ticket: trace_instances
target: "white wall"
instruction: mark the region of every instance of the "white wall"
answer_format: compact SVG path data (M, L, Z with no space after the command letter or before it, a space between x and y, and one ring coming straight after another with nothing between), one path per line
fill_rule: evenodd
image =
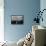
M0 40L1 42L4 41L4 0L0 0Z

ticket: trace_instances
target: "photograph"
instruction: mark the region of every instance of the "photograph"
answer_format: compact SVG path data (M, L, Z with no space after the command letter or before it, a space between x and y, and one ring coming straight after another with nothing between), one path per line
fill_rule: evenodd
M22 15L15 15L11 16L11 24L24 24L24 16Z

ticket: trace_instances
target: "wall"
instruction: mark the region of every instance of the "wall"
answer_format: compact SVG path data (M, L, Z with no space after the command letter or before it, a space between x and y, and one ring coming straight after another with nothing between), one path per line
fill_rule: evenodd
M41 20L40 25L46 26L46 19L45 21L46 17L46 10L43 12L42 18L43 16L43 23ZM40 3L41 1L40 6L41 12L44 8L45 10L46 8L45 4L46 6L46 0L41 0Z
M32 21L35 16L36 18L36 16L35 12L39 11L40 7L40 0L5 0L4 3L5 4L4 9L4 23L5 21L4 25L5 29L3 30L5 30L4 34L5 36L5 40L10 41L17 41L21 38L23 37L31 30L32 26ZM11 15L24 15L24 24L22 25L12 25L11 22Z
M4 0L0 0L0 42L4 41Z

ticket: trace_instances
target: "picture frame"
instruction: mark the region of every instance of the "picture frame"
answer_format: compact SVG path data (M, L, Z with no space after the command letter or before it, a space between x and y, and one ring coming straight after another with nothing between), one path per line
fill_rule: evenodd
M24 15L12 15L11 18L11 24L15 24L19 25L20 24L24 24Z

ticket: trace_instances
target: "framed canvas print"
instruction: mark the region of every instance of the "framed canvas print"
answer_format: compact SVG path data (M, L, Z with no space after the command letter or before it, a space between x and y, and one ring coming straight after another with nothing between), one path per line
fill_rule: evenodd
M24 16L22 15L12 15L11 18L11 24L23 24L24 22Z

